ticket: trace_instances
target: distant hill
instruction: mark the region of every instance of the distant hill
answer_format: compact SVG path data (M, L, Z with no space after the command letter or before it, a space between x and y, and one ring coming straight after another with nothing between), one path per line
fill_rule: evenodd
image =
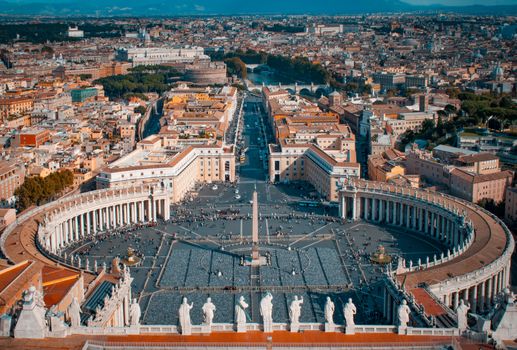
M371 0L367 1L345 0L326 0L322 1L306 0L258 0L253 2L244 0L106 0L75 1L67 0L0 0L0 14L7 15L39 15L62 16L164 16L187 15L217 15L268 14L354 14L377 13L429 11L445 11L474 14L517 14L517 5L499 6L472 6L460 7L436 6L413 6L399 0Z

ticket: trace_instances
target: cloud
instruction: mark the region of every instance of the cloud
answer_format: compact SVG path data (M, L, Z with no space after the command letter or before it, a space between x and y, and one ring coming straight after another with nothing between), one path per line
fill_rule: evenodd
M196 11L205 11L205 7L201 5L195 4L194 3L194 7Z

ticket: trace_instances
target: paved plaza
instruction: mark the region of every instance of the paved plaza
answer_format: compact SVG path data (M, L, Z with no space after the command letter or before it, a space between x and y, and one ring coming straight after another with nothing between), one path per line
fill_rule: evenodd
M133 295L138 298L142 309L144 324L178 324L177 311L183 296L195 304L191 314L194 325L202 322L201 307L209 295L217 307L214 322L234 322L234 304L242 294L250 304L249 321L260 322L258 303L264 293L271 292L273 296L273 317L275 322L288 322L288 306L294 295L302 296L304 300L301 318L302 322L324 322L323 309L326 297L331 296L336 305L335 322L343 323L342 307L350 296L356 305L360 305L356 319L358 323L384 323L380 316L380 285L384 267L370 263L370 256L382 244L393 258L401 256L414 262L427 256L439 255L444 249L435 242L398 228L380 227L365 223L343 223L337 217L337 208L321 203L314 207L301 206L301 201L317 200L315 191L306 184L271 185L267 183L263 150L264 138L270 138L267 131L263 129L257 104L246 101L243 122L242 147L247 148L245 162L240 165L238 182L232 185L226 184L208 185L194 189L183 202L172 206L170 220L156 225L100 235L93 241L78 242L66 251L88 259L90 266L96 260L99 265L104 262L110 267L113 257L125 258L129 246L143 259L140 265L131 268L133 283ZM269 260L268 266L252 267L242 265L243 259L251 254L251 201L253 190L258 192L260 217L259 224L260 253Z

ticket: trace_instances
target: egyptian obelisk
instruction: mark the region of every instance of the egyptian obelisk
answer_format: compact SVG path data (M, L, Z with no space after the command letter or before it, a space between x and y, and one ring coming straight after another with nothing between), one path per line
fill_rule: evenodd
M253 243L252 252L252 259L254 263L259 263L260 259L259 250L258 243L259 245L258 230L259 225L258 222L258 196L256 188L253 193L252 202L252 245Z

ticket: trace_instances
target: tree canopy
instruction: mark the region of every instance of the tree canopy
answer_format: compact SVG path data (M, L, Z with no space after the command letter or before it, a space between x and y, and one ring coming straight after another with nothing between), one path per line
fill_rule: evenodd
M65 170L52 173L46 177L41 177L39 176L26 178L23 184L15 190L15 195L17 199L16 206L19 211L21 211L33 205L42 205L54 199L65 189L73 184L74 176L70 170Z

